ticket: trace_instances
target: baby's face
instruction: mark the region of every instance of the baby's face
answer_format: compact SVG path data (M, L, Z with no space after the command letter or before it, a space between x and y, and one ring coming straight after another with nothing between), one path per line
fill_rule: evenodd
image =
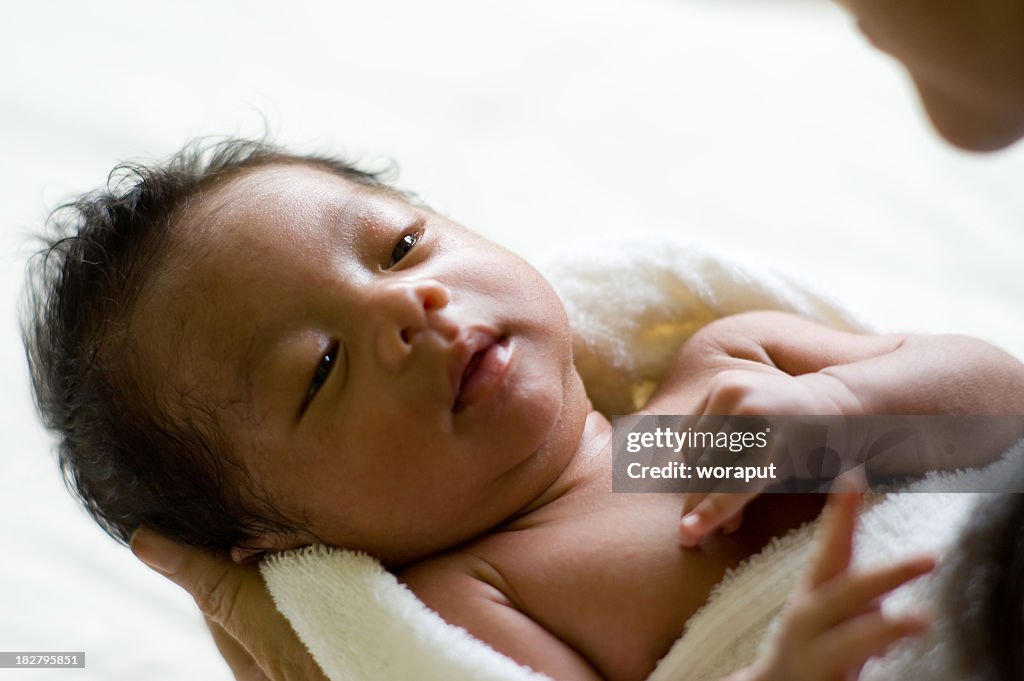
M289 163L252 170L209 192L175 227L175 244L138 306L131 330L164 398L182 396L216 406L218 421L250 478L275 507L306 530L299 536L264 535L253 539L251 549L291 548L315 541L364 550L397 565L471 538L520 510L550 485L575 453L587 411L587 399L571 361L571 339L563 306L543 277L520 258L428 210L313 167Z

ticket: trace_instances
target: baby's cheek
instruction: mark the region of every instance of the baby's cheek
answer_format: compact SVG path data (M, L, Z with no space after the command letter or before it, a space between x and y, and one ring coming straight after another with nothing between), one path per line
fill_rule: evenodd
M572 454L578 448L590 406L582 381L569 361L567 367L559 367L545 375L545 389L534 392L527 401L523 416L523 432L531 434L534 440L523 445L535 450L545 447L556 453Z

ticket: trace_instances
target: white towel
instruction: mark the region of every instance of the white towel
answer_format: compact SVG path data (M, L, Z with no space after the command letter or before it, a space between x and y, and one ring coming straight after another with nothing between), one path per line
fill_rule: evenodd
M755 261L731 255L690 240L666 237L654 241L629 239L570 250L571 255L560 254L541 261L539 265L564 302L574 334L574 359L595 408L607 415L632 414L648 400L681 344L701 327L718 318L752 310L765 309L789 311L836 328L848 330L869 330L869 325L833 299L815 292L809 285Z
M788 310L844 329L866 328L864 323L807 287L758 264L742 261L689 241L667 237L657 243L629 241L575 249L570 257L561 255L541 267L564 300L574 329L577 364L595 406L607 414L632 412L648 398L677 347L697 329L716 318L752 309ZM262 574L275 601L332 681L368 680L533 681L547 677L525 669L442 620L369 557L342 550L314 547L273 556L262 564ZM794 548L807 542L809 527L772 544L745 568L731 573L650 679L713 679L723 660L751 658L801 566L801 551ZM868 515L864 528L880 523Z

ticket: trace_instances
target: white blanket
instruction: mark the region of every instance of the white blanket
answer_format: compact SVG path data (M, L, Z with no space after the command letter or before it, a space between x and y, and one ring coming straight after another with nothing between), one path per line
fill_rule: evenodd
M741 261L685 240L666 238L656 243L625 242L578 250L573 257L541 266L562 296L574 328L577 363L595 406L608 414L632 412L647 399L676 348L698 328L715 318L751 309L784 309L843 328L864 328L864 324L810 289L760 265ZM272 557L262 564L262 573L277 604L332 681L359 679L445 681L479 680L522 681L545 678L514 663L432 613L371 558L346 551L313 547ZM726 579L650 679L654 681L711 679L751 658L799 570L810 527L781 539ZM936 538L952 536L955 516L942 532L915 532ZM872 511L862 523L866 531L890 521L876 520ZM964 496L955 503L937 502L954 514ZM914 495L911 503L928 503L929 495ZM920 518L935 517L921 511Z

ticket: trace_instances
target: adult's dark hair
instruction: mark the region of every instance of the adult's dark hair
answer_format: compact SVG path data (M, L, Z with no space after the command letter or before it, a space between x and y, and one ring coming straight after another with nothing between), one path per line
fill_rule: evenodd
M181 394L173 410L139 374L127 332L133 307L174 235L175 225L207 188L245 170L280 163L302 163L322 168L359 184L397 193L376 173L363 171L334 156L293 154L264 141L229 139L214 141L195 140L164 163L121 163L110 173L105 187L55 209L47 222L46 247L30 261L22 326L36 405L46 426L58 435L57 456L67 486L108 534L125 544L140 525L149 526L174 539L207 548L226 550L261 530L293 530L268 502L242 504L242 498L265 499L237 464L217 424L216 405L205 404L198 393Z
M954 559L952 578L944 606L955 618L956 645L962 667L973 681L1018 681L1024 678L1024 493L996 494L976 508L970 524L960 539ZM1017 471L1017 479L1024 479L1024 471Z

